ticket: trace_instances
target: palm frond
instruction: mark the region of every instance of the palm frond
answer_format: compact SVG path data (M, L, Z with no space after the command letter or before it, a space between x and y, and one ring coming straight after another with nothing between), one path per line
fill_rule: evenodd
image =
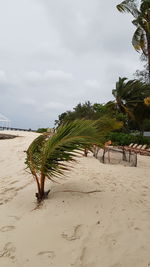
M63 162L71 162L76 160L77 154L73 151L81 151L84 146L88 146L92 143L98 142L98 132L96 127L95 127L93 122L89 121L82 120L80 121L76 121L63 125L59 127L56 134L50 138L46 135L42 135L35 139L27 151L27 163L31 171L32 170L36 169L37 173L44 173L44 175L51 177L53 176L62 175L64 170L65 171L67 167L61 164Z
M139 13L137 6L134 0L126 0L122 2L116 6L118 10L119 11L123 13L124 12L126 12L130 13L136 18L138 17Z
M147 13L147 9L148 11L150 8L150 1L148 0L143 0L140 6L140 9L141 13Z
M139 51L144 49L145 43L144 33L142 28L140 27L138 27L134 33L132 39L132 44L136 51L139 52Z

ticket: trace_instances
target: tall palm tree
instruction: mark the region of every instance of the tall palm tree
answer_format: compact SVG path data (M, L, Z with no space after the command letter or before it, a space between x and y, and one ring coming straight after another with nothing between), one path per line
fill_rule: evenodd
M149 112L146 107L144 98L145 99L149 99L150 93L150 84L146 84L138 80L131 80L127 81L126 82L127 78L120 78L119 76L119 80L116 83L116 88L112 90L112 94L113 94L116 100L116 105L119 111L123 113L127 113L129 118L130 119L136 121L141 131L142 134L143 132L143 125L144 117L145 117L149 116Z
M139 8L136 0L126 0L117 5L117 9L121 12L128 12L132 14L134 18L135 19L131 22L136 26L136 29L133 35L132 42L133 45L136 51L142 51L147 58L148 63L149 77L149 81L150 79L150 1L148 0L141 0L141 3Z
M123 112L121 113L129 112L131 107L134 106L139 100L141 103L141 99L140 99L143 92L143 87L146 95L146 87L144 87L144 84L138 80L131 80L127 81L127 78L123 77L124 78L119 77L119 79L116 83L116 88L112 90L112 93L116 100L116 105L119 111Z
M104 141L104 138L107 133L113 129L120 128L121 124L112 119L105 118L98 121L82 120L78 120L62 125L58 128L56 133L51 137L47 134L41 135L34 140L29 147L27 151L27 156L26 160L27 168L29 168L37 184L38 192L36 195L38 201L42 201L46 197L49 192L45 192L45 182L46 178L54 182L63 175L65 171L69 170L67 162L74 162L81 151L86 147L90 148L94 144L101 146Z
M133 106L138 103L140 103L144 101L144 98L146 98L150 96L150 84L147 84L142 82L138 80L128 80L127 82L127 78L123 77L124 78L119 77L119 79L116 83L116 88L112 90L112 93L116 100L116 103L119 110L120 108L120 111L124 111L126 106L130 107Z

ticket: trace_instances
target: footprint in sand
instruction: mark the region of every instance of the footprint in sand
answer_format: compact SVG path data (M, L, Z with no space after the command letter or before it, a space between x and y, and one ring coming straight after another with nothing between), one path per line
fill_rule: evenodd
M79 239L80 239L80 234L82 225L81 224L76 226L75 226L72 233L71 234L63 233L61 234L63 238L67 240L68 241L73 241Z
M37 254L38 256L41 255L45 255L49 258L54 258L55 256L55 255L54 251L42 251Z
M18 180L14 180L16 181L12 181L10 184L10 185L14 184L18 182Z
M16 220L20 220L21 217L20 217L13 215L9 215L9 217L11 217L15 219Z
M141 229L139 227L135 227L134 230L140 231Z
M3 249L3 250L0 251L0 258L5 257L7 257L13 260L15 259L15 255L14 254L16 250L16 249L11 242L7 242L9 243L6 243Z
M48 251L50 250L46 251L42 251L37 254L38 256L42 257L42 261L43 259L43 257L48 259L49 263L52 264L53 264L53 259L55 258L55 254L54 251Z
M4 226L0 228L0 232L4 232L11 231L15 229L15 226L8 225L10 226Z
M86 258L87 251L87 247L83 247L81 250L81 252L79 258L76 259L74 263L70 263L72 264L70 265L75 267L76 266L80 267L87 266L85 262Z

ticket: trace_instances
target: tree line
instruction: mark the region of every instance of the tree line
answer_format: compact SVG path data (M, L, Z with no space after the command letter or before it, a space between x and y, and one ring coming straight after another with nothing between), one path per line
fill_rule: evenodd
M80 103L71 110L64 112L58 116L58 119L54 122L57 127L64 123L72 121L78 119L85 119L96 120L103 117L107 117L114 118L119 121L123 122L122 132L129 132L132 130L136 130L140 131L140 134L143 135L144 130L150 131L150 84L142 82L138 80L127 80L127 78L123 78L119 77L119 79L116 83L116 87L112 90L112 94L115 99L104 104L100 103L95 103L93 104L89 101L84 103Z

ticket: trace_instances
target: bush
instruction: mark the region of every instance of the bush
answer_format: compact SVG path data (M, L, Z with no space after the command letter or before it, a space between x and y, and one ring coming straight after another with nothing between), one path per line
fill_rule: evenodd
M47 132L47 128L40 128L35 132L40 133L42 133Z
M144 119L144 130L146 131L150 131L150 119L146 119L145 121Z
M112 132L108 135L108 139L111 140L113 145L122 145L120 146L128 145L132 143L139 144L144 144L142 145L147 144L149 147L150 145L150 138L146 137L142 137L141 135L136 135L128 134L117 132Z

